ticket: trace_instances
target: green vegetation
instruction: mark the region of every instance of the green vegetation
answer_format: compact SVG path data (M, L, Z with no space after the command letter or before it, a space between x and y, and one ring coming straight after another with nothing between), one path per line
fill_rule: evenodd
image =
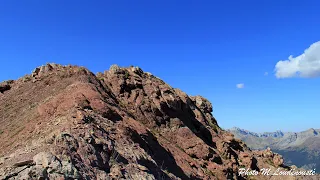
M268 163L270 165L274 166L274 164L272 160L271 159L267 159L266 163Z
M130 75L128 71L126 70L124 75L125 79L128 79Z
M201 166L201 168L205 174L209 175L210 176L215 176L215 174L211 171L206 168L202 168Z
M31 77L27 75L23 78L23 82L26 82L31 80Z
M216 132L218 132L218 129L219 127L211 121L209 121L209 124L212 129Z
M141 101L141 105L144 105L145 104L145 100L144 99Z
M117 164L118 162L119 157L119 153L114 149L113 149L110 157L109 164L111 166Z
M120 107L126 108L124 107L126 107L124 102L120 101L119 102Z

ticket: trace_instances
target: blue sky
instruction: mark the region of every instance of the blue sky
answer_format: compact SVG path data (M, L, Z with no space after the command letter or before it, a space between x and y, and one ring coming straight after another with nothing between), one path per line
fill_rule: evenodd
M111 1L65 1L59 0L33 1L4 0L0 2L0 45L1 53L0 80L15 79L29 73L36 67L49 62L65 64L75 64L85 66L94 72L105 71L112 63L124 66L135 65L158 76L174 87L179 88L191 95L202 95L212 102L214 109L213 113L222 128L230 128L235 126L257 132L281 130L286 131L299 131L311 128L320 128L320 111L319 94L320 86L319 73L320 49L316 46L305 55L299 57L311 45L320 40L319 1L297 1L281 0L281 2L273 0L269 1L188 1L169 0L155 1L145 0L127 1L123 0ZM243 88L237 88L236 84L244 84ZM290 54L295 58L288 60Z

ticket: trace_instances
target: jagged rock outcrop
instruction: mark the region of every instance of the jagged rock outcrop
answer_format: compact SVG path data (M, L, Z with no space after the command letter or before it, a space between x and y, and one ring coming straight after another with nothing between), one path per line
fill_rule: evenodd
M10 84L14 83L12 82L14 81L10 80L8 81L7 81L0 83L0 93L5 93L3 92L7 91L11 89L11 85Z
M48 64L35 69L31 74L12 82L10 91L4 91L0 99L0 179L7 179L178 179L245 179L250 177L238 174L239 167L247 167L251 169L285 167L280 156L270 151L264 152L252 151L241 141L234 138L232 134L221 129L211 114L212 106L210 102L201 96L190 96L178 89L173 88L158 78L149 73L145 73L138 67L122 68L116 65L111 66L110 70L95 75L83 67ZM258 179L270 179L266 175Z

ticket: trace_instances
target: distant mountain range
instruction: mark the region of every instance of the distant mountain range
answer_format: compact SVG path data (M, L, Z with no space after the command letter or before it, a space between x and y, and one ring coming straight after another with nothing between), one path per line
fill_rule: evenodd
M234 134L236 138L243 140L251 149L264 149L270 147L273 151L283 155L286 164L290 165L293 164L299 167L306 169L315 169L318 173L320 170L320 129L309 129L305 131L299 132L286 132L278 131L274 132L256 133L235 127L228 130L230 132Z

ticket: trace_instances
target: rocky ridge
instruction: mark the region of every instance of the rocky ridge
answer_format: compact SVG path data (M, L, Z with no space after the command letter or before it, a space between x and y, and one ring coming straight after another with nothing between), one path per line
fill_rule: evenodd
M239 176L238 172L240 167L246 167L256 170L263 168L274 168L291 169L283 165L283 158L270 150L252 151L240 140L235 139L232 134L221 129L212 115L212 105L208 100L200 96L189 96L181 90L172 87L150 73L143 72L139 67L122 68L116 65L111 66L109 70L95 75L84 67L72 66L64 66L51 63L35 69L31 74L14 81L3 82L0 87L0 179L174 179L252 179L252 176ZM258 176L257 179L276 179L274 176ZM295 179L291 177L282 177L286 179Z

